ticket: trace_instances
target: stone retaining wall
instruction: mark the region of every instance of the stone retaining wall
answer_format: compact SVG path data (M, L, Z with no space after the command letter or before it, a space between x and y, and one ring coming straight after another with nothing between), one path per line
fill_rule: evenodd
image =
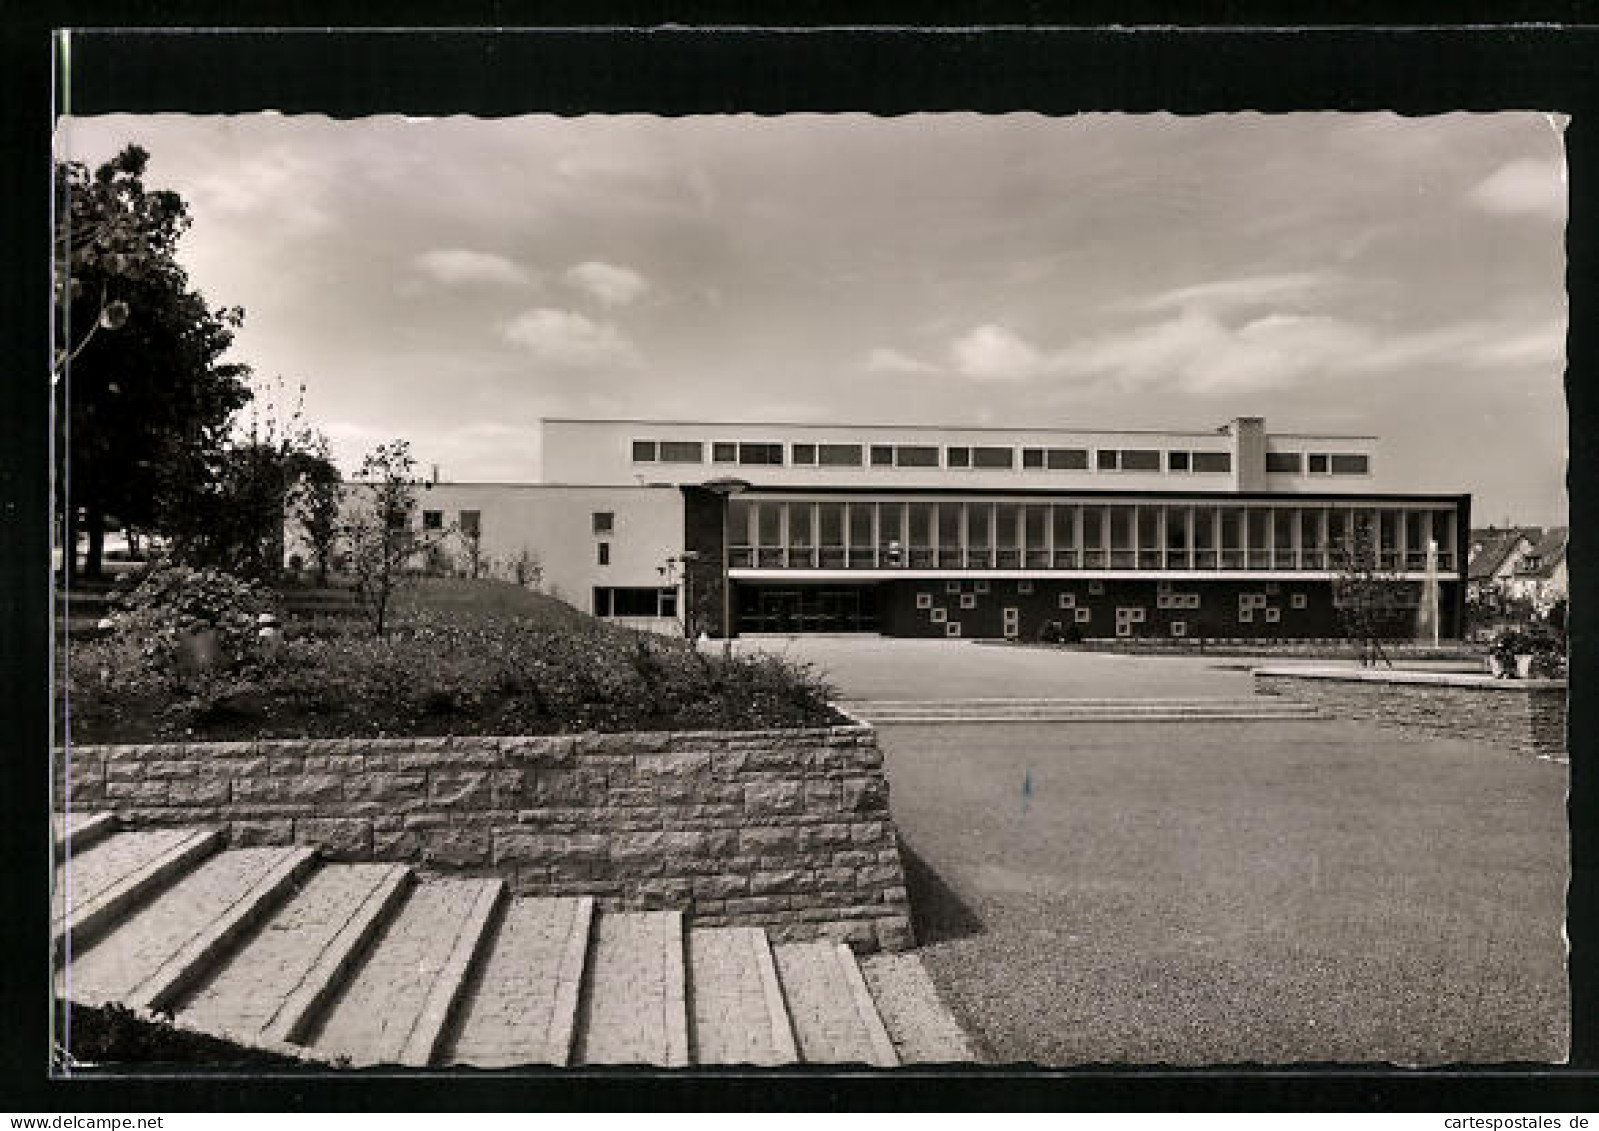
M1445 673L1347 670L1341 671L1261 668L1253 672L1256 692L1280 695L1324 709L1330 715L1381 722L1438 736L1475 739L1492 743L1524 755L1566 757L1566 684L1564 680L1499 680L1484 676Z
M864 725L815 729L750 732L676 732L489 738L304 740L72 747L68 790L72 808L114 811L131 824L223 824L234 845L316 843L340 860L409 860L429 870L505 876L519 895L594 895L602 909L680 908L700 925L763 925L779 940L837 937L864 949L902 949L912 944L908 899L876 733Z

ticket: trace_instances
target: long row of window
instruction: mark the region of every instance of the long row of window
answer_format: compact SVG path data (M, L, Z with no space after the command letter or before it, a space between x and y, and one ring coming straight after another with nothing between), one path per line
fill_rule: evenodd
M1378 568L1420 570L1426 567L1429 543L1435 543L1437 568L1453 570L1457 524L1453 507L1292 506L1202 503L1101 504L1095 503L786 501L734 498L729 511L730 563L737 567L782 568L1305 569L1334 570L1354 555Z
M638 439L632 441L632 459L634 463L704 464L708 455L711 463L750 466L839 467L874 467L1014 470L1019 459L1022 470L1081 470L1198 473L1229 473L1232 469L1232 455L1228 451L1133 448L1026 447L967 445L883 444L791 442L697 441ZM1270 473L1352 475L1369 475L1369 456L1363 453L1267 452L1265 469Z

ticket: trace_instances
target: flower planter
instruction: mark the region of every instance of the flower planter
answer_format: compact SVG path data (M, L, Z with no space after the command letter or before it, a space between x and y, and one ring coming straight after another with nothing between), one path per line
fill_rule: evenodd
M1509 678L1513 672L1498 655L1489 654L1486 658L1488 672L1495 678Z
M1515 658L1515 673L1517 679L1528 679L1531 675L1531 668L1534 657L1530 654L1518 654Z

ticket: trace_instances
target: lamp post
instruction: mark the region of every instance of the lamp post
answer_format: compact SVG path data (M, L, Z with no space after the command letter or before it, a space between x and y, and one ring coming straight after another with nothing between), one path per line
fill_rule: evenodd
M721 574L722 600L721 630L724 642L724 657L731 657L731 614L729 548L729 522L730 502L732 497L749 489L752 485L747 481L730 477L711 480L701 484L703 488L722 498Z
M668 585L675 585L677 581L677 566L682 566L683 599L682 604L682 621L685 638L693 638L692 572L688 566L700 559L699 551L685 550L681 554L669 556L664 565L658 568Z

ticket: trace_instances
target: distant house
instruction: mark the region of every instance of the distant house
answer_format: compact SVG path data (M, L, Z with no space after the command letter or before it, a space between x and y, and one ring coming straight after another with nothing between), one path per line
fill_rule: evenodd
M1513 600L1526 600L1540 614L1547 614L1556 602L1567 598L1569 589L1566 555L1569 532L1567 527L1553 527L1546 530L1532 548L1519 556L1512 573L1505 583L1507 595Z
M1493 598L1508 599L1510 595L1510 582L1515 577L1518 566L1542 540L1543 531L1536 527L1517 527L1499 528L1489 527L1470 531L1468 566L1468 599L1479 602Z

